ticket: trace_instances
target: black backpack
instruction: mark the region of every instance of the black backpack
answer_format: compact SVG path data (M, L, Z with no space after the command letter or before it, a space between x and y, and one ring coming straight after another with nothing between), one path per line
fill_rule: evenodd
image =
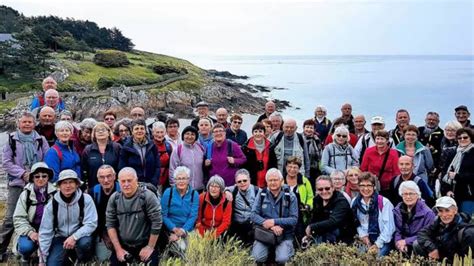
M57 230L58 226L58 212L59 204L57 200L53 197L52 201L53 213L53 226L54 230ZM84 198L84 194L82 193L78 201L79 207L79 226L81 226L83 225L84 215L84 205L85 207Z
M16 139L12 138L15 136L12 134L10 134L9 137L9 145L11 149L12 153L12 158L13 160L16 156ZM37 150L40 151L43 145L43 138L40 138L35 140L36 144L37 142Z
M30 198L31 194L31 190L27 189L25 189L26 193L26 213L28 214L30 207L33 206L42 205L40 204L46 205L50 198L53 197L56 192L55 190L52 194L47 193L47 196L44 202L39 202L33 203L31 199Z

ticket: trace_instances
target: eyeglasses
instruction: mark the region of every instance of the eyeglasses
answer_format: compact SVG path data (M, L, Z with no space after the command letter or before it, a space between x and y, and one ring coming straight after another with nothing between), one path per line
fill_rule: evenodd
M105 128L99 128L95 130L97 133L102 133L107 132L107 129Z
M402 197L413 197L417 195L417 194L412 192L408 192L406 193L402 193Z
M49 175L45 174L36 174L32 176L35 178L33 179L37 179L41 178L44 179L49 178Z
M190 178L184 177L180 178L176 178L175 180L178 182L181 182L186 181Z
M222 133L225 131L223 130L214 130L213 133Z
M323 187L321 188L317 188L317 191L321 191L320 192L324 190L326 191L330 191L331 187Z
M456 138L459 140L468 140L469 138L469 136L461 136Z
M345 135L337 134L336 137L343 138L347 138L347 135Z
M239 184L243 183L247 183L249 181L246 179L242 179L244 180L238 180L237 183Z
M359 186L358 184L359 188L372 188L375 186L371 184L370 185L368 184L359 184Z
M103 120L109 121L112 121L116 119L112 117L108 117Z
M235 120L231 122L237 124L242 124L242 121L239 121Z

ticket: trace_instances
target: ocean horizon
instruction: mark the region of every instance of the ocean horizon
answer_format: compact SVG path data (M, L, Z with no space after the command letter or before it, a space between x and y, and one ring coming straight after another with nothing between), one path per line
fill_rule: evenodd
M386 130L395 127L395 114L398 109L407 109L411 117L411 123L419 126L423 125L426 112L435 111L440 114L440 126L444 127L445 122L455 119L454 108L462 104L474 109L474 55L262 55L220 56L187 56L183 58L204 69L215 69L221 71L228 71L234 74L250 76L248 80L239 80L240 82L279 88L263 95L271 99L289 100L291 107L282 111L283 117L292 117L296 119L300 128L304 120L312 117L316 106L323 105L328 108L328 117L332 120L340 116L340 106L347 102L352 104L354 114L364 114L367 120L376 115L382 115L386 122ZM244 120L245 128L250 128L253 121Z

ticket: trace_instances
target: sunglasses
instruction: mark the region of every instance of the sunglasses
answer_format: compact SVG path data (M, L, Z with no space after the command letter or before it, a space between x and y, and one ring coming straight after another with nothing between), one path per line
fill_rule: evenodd
M461 136L456 138L459 140L468 140L469 138L469 136Z
M242 121L238 121L234 120L233 123L240 124L242 124Z
M245 183L249 182L248 181L247 179L245 179L237 181L238 184Z
M33 176L35 179L43 178L44 179L48 178L50 177L46 174L37 174Z
M322 188L317 188L317 191L321 191L320 192L324 190L326 191L330 191L331 187L324 187Z
M335 136L341 138L342 137L343 138L347 138L347 135L344 135L338 134Z

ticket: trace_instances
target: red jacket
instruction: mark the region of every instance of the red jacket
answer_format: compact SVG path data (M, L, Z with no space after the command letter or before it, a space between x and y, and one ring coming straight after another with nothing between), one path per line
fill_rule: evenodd
M390 187L390 183L393 178L401 173L398 167L398 152L394 149L388 148L384 153L380 154L378 153L376 145L367 149L363 156L362 163L360 169L363 171L367 171L377 176L379 175L386 153L389 152L389 155L385 166L385 170L383 171L382 176L378 178L380 182L381 190L388 190Z
M202 237L206 231L215 229L215 237L218 237L225 232L230 227L232 215L232 203L227 200L224 193L222 193L220 201L218 205L214 207L211 203L209 197L211 195L207 192L202 192L199 198L199 207L198 218L196 222L196 228ZM203 206L205 200L206 202L203 212ZM224 205L226 206L224 211Z

